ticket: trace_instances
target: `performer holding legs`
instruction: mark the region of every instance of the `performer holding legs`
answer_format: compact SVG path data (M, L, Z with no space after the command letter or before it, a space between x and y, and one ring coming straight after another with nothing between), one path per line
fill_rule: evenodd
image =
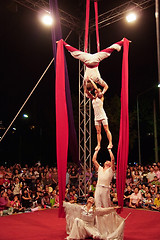
M115 169L115 159L111 149L108 149L110 155L111 161L108 161L108 160L104 163L104 167L101 167L98 162L97 159L98 150L95 151L93 156L92 160L95 166L96 170L98 170L98 179L95 194L95 203L96 207L108 207L111 205L110 194L110 185Z

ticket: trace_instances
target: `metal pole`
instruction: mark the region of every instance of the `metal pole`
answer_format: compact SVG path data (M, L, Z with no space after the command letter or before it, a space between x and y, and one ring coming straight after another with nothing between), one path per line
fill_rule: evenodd
M157 132L157 126L156 111L156 103L154 98L153 103L153 108L154 122L154 137L155 151L155 162L158 163L158 147Z
M158 82L160 85L160 38L159 23L159 0L155 0L155 12L156 24L156 28L157 44L157 57L158 73ZM159 111L160 109L160 87L159 89Z
M140 139L140 129L139 114L139 108L138 95L137 98L137 123L138 137L138 149L139 159L138 157L139 161L139 165L141 165L141 154Z

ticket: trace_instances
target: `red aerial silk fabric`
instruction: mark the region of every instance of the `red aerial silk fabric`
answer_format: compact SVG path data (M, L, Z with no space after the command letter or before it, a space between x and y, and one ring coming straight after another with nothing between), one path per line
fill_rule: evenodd
M86 16L85 31L85 52L88 52L88 38L89 24L89 19L90 5L90 0L86 0Z
M65 217L65 215L63 207L63 202L65 198L66 175L67 168L67 164L68 142L68 119L67 108L65 90L65 78L64 57L64 53L63 40L60 40L57 45L56 69L56 80L55 89L56 117L56 140L57 162L58 171L59 193L59 217Z
M98 25L98 6L97 1L94 2L95 14L95 19L96 31L97 45L97 52L101 51L100 50L99 34Z
M121 110L120 125L119 140L117 158L117 174L116 181L118 200L118 205L122 207L121 208L118 212L120 212L123 208L123 198L125 186L126 173L127 167L128 158L129 144L129 125L128 104L128 58L129 42L125 37L123 44L123 52L122 73L122 78L121 99Z

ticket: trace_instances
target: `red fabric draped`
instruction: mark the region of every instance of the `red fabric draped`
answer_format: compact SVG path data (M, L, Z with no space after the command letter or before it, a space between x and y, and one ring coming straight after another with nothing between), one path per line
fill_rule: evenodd
M97 45L97 52L101 51L100 50L99 34L98 25L98 6L97 1L94 2L95 14L95 19L96 31Z
M57 45L57 49L56 68L56 78L55 91L56 97L55 101L56 105L56 140L57 162L58 171L59 193L59 204L60 202L59 211L59 217L65 217L64 211L63 208L63 201L65 197L66 176L67 166L68 141L68 119L67 108L65 90L65 78L64 57L64 53L63 40L60 40Z
M89 24L89 18L90 4L90 0L86 0L86 16L85 31L85 52L88 52L88 38Z
M122 73L122 78L121 99L121 110L120 125L119 140L117 158L117 176L116 181L118 200L118 205L122 207L121 208L119 212L123 209L123 198L125 186L126 174L128 158L129 142L129 126L128 105L128 58L129 42L125 37L123 44L123 52Z

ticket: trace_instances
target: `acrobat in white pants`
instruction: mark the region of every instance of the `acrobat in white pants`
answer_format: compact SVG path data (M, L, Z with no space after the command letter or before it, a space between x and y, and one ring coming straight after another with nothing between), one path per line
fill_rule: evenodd
M104 59L109 57L114 50L120 51L123 44L123 40L120 41L101 51L94 54L83 52L71 46L65 42L64 41L64 45L74 58L78 59L83 62L86 66L86 68L84 76L84 83L85 85L87 81L91 79L93 81L104 87L107 85L105 81L102 79L99 71L98 68L99 63ZM103 91L103 95L107 89Z

